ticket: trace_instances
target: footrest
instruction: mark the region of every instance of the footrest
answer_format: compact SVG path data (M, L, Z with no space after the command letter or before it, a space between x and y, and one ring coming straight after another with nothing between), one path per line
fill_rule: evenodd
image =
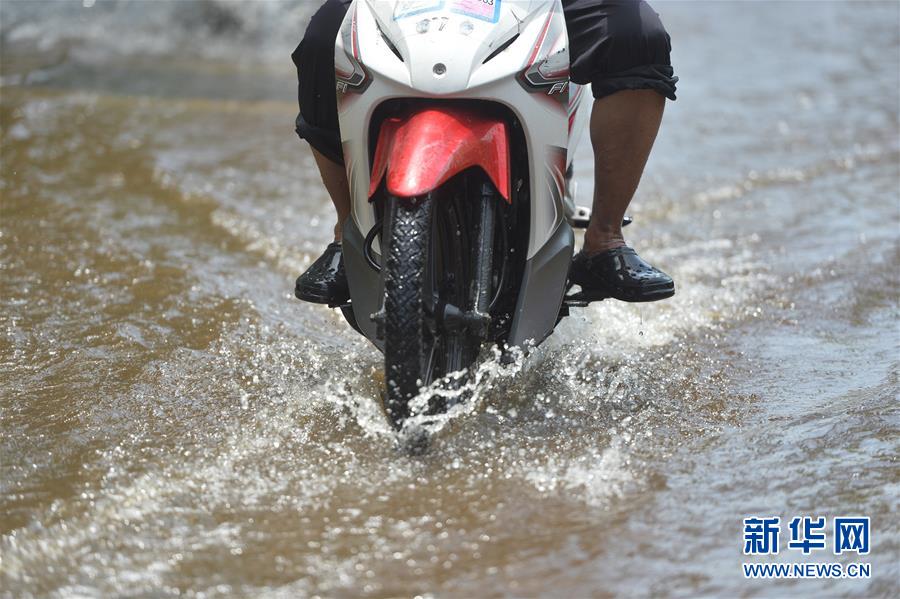
M589 225L591 213L591 209L583 206L576 206L575 211L571 220L571 224L573 228L586 229Z
M592 211L591 208L580 206L576 206L571 221L571 227L578 229L587 229L590 221ZM622 227L626 227L633 222L633 218L629 216L624 216L622 223Z
M610 296L597 291L582 291L570 294L564 297L563 303L570 307L586 307L591 303L606 299Z

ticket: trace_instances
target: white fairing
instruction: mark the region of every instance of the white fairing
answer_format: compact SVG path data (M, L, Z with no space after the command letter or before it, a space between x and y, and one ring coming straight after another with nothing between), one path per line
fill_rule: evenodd
M564 197L564 173L573 149L569 147L570 127L577 138L585 126L577 111L587 93L579 93L577 86L567 85L568 45L562 9L558 0L355 0L349 9L337 40L338 106L341 133L353 200L352 217L363 235L376 223L369 201L370 156L369 121L379 104L393 98L462 98L494 101L510 108L523 126L529 153L531 220L528 259L535 255L562 222L567 212ZM528 90L517 77L532 65L541 84ZM489 56L515 38L507 47L485 62Z

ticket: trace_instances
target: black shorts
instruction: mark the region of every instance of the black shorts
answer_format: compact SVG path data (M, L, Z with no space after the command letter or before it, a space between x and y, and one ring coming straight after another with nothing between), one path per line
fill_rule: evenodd
M571 81L580 84L591 84L594 97L599 99L622 90L651 89L675 101L676 81L670 59L671 44L669 36L655 11L643 0L562 0L569 39ZM292 56L298 75L298 95L300 110L296 120L296 132L319 152L335 162L343 164L337 113L334 72L334 45L341 23L351 0L326 0L312 18L303 38Z

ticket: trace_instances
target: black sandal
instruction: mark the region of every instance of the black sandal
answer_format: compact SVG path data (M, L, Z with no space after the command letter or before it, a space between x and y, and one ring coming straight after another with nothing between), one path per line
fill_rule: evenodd
M296 280L295 289L295 295L298 299L312 303L327 304L334 306L346 303L350 298L348 284L342 258L342 247L340 241L329 244L324 253Z
M581 251L573 259L570 271L570 282L581 286L582 290L580 297L589 301L593 301L610 298L628 302L648 302L662 300L673 296L675 292L674 282L671 277L642 260L633 249L627 246L623 246L591 255Z

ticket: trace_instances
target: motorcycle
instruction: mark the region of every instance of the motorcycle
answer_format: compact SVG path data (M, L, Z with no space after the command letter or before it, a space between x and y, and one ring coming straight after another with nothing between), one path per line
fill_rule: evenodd
M336 74L339 122L352 199L351 215L343 227L343 253L351 300L339 307L350 325L384 352L384 410L397 429L410 415L410 401L424 388L454 372L471 370L484 344L512 347L540 344L572 307L588 304L577 295L566 296L574 241L572 222L586 227L588 215L578 214L566 190L574 149L588 124L590 96L583 87L569 83L568 41L560 0L355 0L350 6L336 41ZM447 408L438 402L428 407L433 413Z

